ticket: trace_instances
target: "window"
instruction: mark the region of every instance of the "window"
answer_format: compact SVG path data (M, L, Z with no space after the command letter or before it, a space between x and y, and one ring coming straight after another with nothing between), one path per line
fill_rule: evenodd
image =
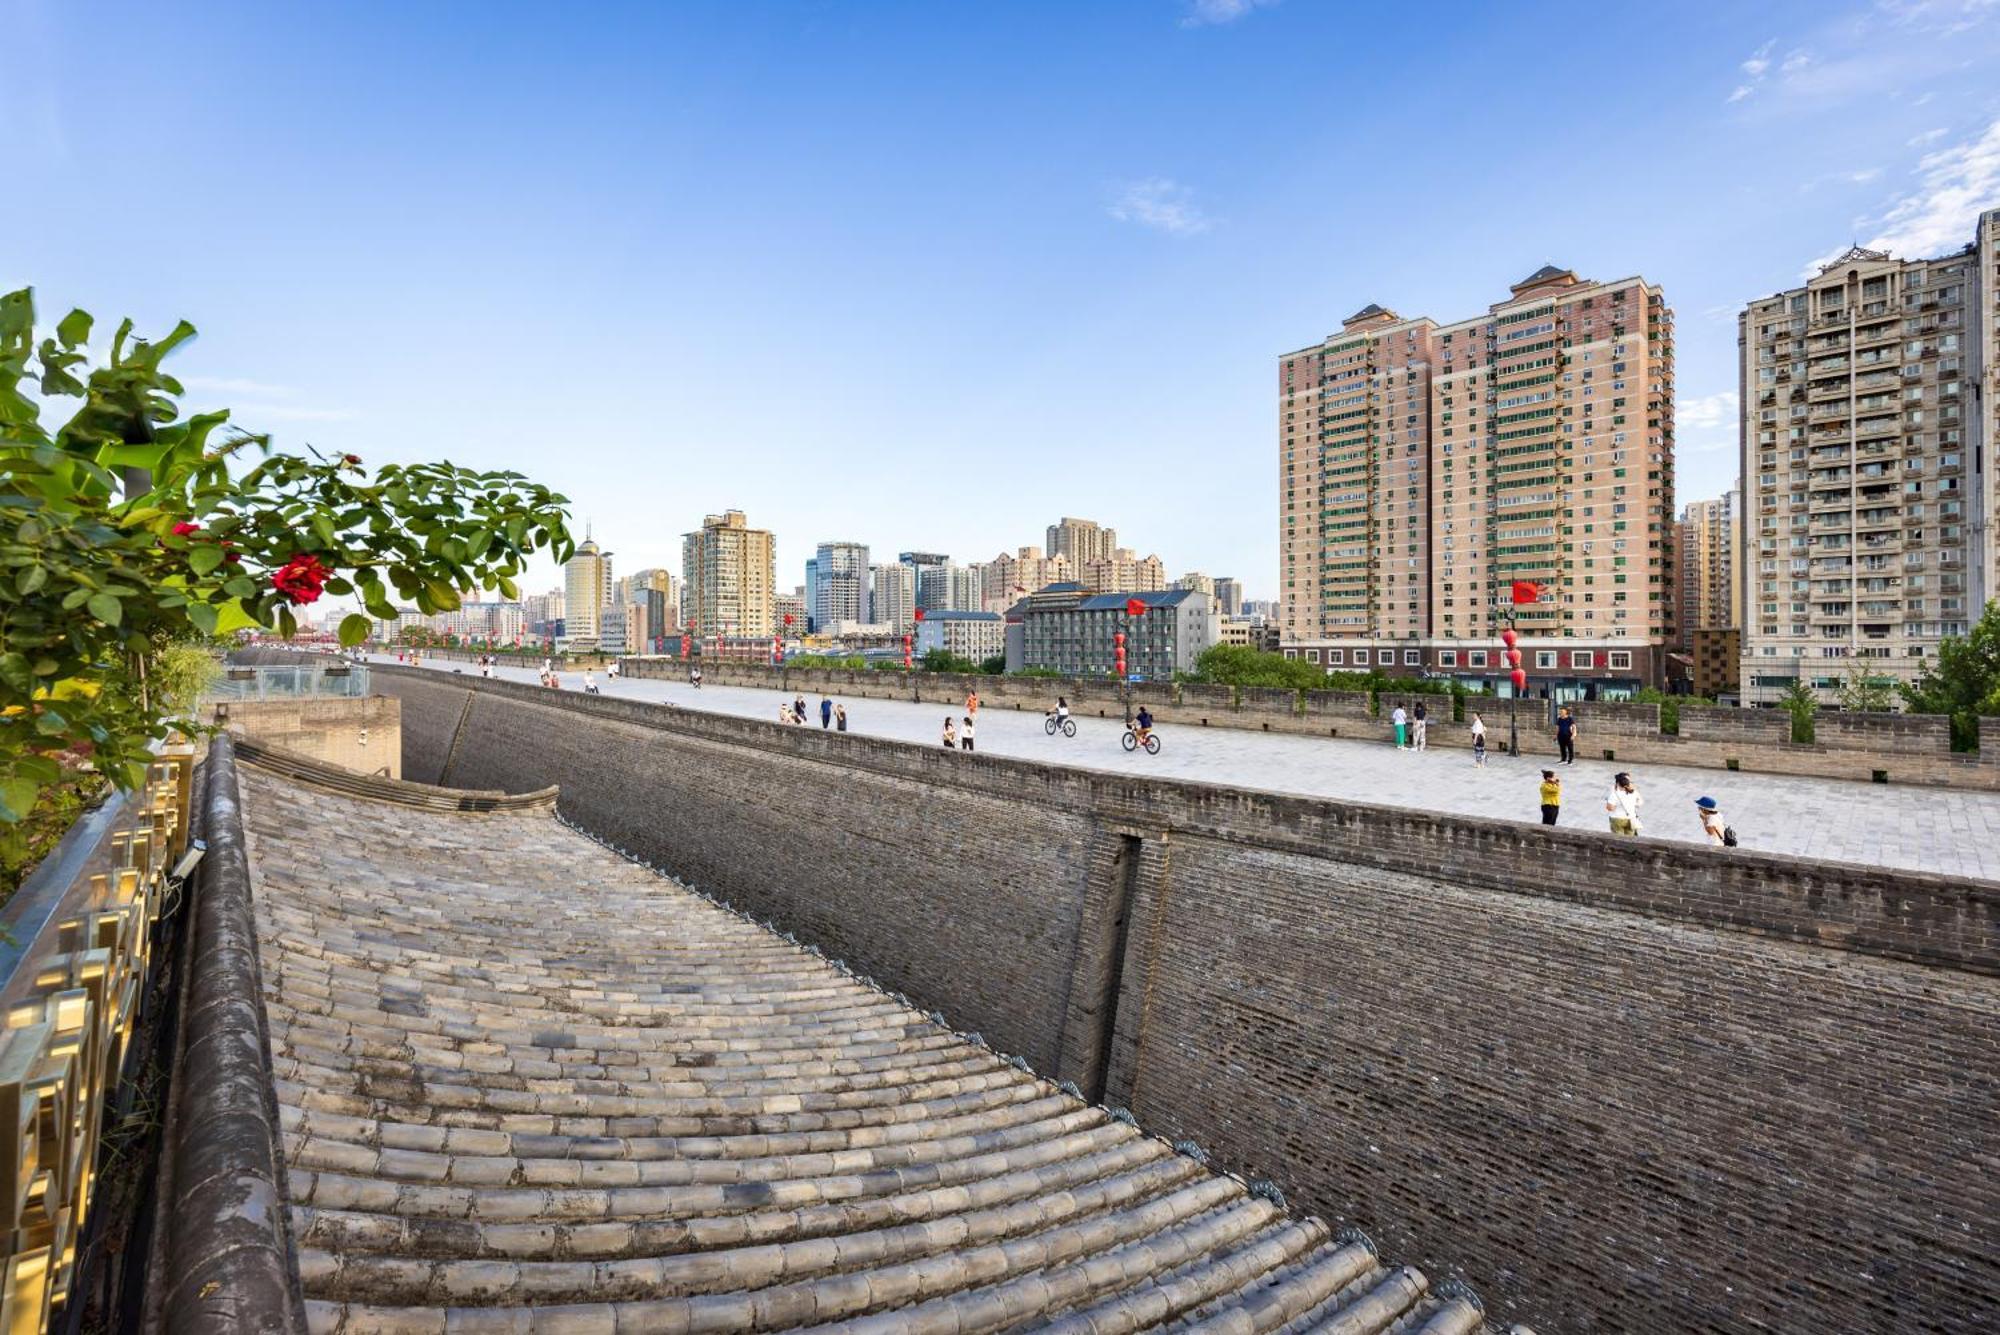
M1580 651L1572 651L1570 665L1572 669L1593 669L1595 665L1595 655L1593 651L1584 650Z
M1414 649L1404 649L1403 654L1403 664L1418 667L1421 663L1421 651Z
M1631 651L1607 651L1607 668L1617 670L1629 670L1631 666Z
M1294 649L1284 649L1283 654L1286 659L1296 660L1298 652Z
M1556 668L1558 655L1556 650L1537 650L1535 654L1535 665L1538 670L1552 670Z
M1344 661L1344 650L1332 649L1327 651L1326 662L1332 665L1341 665Z
M1354 651L1353 662L1356 666L1369 664L1370 658L1369 651L1365 649L1357 649Z
M1488 664L1488 650L1469 650L1468 655L1468 665L1472 667L1485 668Z
M1314 663L1320 663L1320 651L1316 649L1307 650L1307 661Z
M1457 650L1440 650L1438 654L1439 667L1456 667L1458 660Z

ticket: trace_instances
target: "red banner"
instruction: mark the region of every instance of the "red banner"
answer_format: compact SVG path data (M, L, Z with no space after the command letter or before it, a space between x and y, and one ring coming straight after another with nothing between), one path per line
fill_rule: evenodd
M1514 605L1534 604L1539 600L1543 587L1531 581L1513 581L1512 586L1512 601Z
M1129 615L1136 617L1145 614L1148 605L1142 600L1137 598L1131 598L1126 601L1125 609Z

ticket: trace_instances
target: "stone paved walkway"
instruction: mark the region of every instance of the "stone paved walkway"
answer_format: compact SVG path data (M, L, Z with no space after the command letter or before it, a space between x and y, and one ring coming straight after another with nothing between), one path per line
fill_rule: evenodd
M1091 1335L1166 1329L1234 1335L1477 1335L1490 1330L1474 1300L1405 1266L1383 1265L1367 1241L1290 1214L1269 1191L1255 1191L799 948L565 829L550 812L439 813L311 788L244 766L266 1008L299 1274L315 1335L429 1335L503 1331L542 1335L813 1329L933 1335L1032 1329Z
M2000 880L2000 794L1653 765L1621 767L1599 760L1558 768L1565 784L1562 825L1604 830L1603 801L1615 770L1630 767L1641 792L1645 835L1687 841L1701 838L1693 799L1713 795L1746 847L1780 853ZM1385 743L1277 735L1223 728L1166 727L1160 756L1122 752L1118 720L1080 719L1076 739L1050 738L1036 712L988 709L981 712L976 746L985 753L1098 769L1538 823L1541 758L1493 755L1481 770L1465 751L1399 752ZM604 694L775 721L781 696L774 691L647 680L609 681L595 674ZM846 701L851 731L937 746L947 709L939 705L854 698ZM534 683L533 670L500 668L507 679ZM565 689L580 689L581 675L564 674ZM808 697L808 708L817 727L819 697ZM424 666L448 673L461 664L430 663Z

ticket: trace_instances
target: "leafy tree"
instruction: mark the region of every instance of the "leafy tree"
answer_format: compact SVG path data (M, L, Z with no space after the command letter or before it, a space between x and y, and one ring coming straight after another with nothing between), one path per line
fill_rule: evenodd
M1971 752L1979 749L1979 717L2000 715L2000 601L1989 602L1968 635L1945 638L1935 659L1926 660L1915 682L1902 686L1903 698L1912 712L1949 715L1953 750Z
M1869 675L1859 664L1852 664L1836 690L1839 702L1843 711L1866 712L1881 712L1893 709L1895 700L1894 679Z
M1006 671L1006 658L1004 653L990 656L982 660L978 666L978 672L987 675L1003 675Z
M971 674L978 671L978 667L970 660L952 653L942 648L935 648L925 652L917 662L921 670L934 673Z
M1716 702L1712 698L1690 695L1676 695L1664 692L1654 687L1644 687L1633 693L1632 700L1636 703L1652 703L1660 706L1660 727L1663 734L1678 735L1679 713L1682 706L1714 706Z
M1815 740L1815 718L1818 707L1817 693L1811 682L1803 678L1794 678L1780 696L1779 705L1791 715L1791 740L1796 743L1809 744Z
M517 598L514 580L532 553L546 549L559 561L571 552L560 496L513 473L471 471L446 463L382 466L370 478L358 457L274 453L268 437L231 428L227 411L181 415L182 385L162 369L164 359L196 334L184 321L158 342L134 338L129 319L114 334L105 365L87 365L92 317L76 310L38 337L30 290L0 296L0 822L20 821L69 763L85 756L96 771L124 787L141 780L151 744L171 730L176 705L150 682L168 647L255 626L293 634L296 608L328 594L358 597L377 617L395 618L391 594L428 614L455 609L463 596L483 587ZM359 644L369 632L369 617L354 613L339 626L342 644ZM66 421L45 424L42 413L65 399L80 400Z

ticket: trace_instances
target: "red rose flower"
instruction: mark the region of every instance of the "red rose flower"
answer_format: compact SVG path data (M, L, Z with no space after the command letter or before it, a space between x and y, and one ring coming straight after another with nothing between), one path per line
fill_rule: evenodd
M241 554L232 550L230 551L225 551L223 559L227 563L240 563L241 559Z
M343 455L344 463L358 468L362 462L361 458L358 455L350 454Z
M195 523L187 521L182 521L175 524L172 529L173 536L185 537L199 531L201 526Z
M308 604L321 597L322 588L331 573L313 554L298 554L272 575L273 587L294 604Z

